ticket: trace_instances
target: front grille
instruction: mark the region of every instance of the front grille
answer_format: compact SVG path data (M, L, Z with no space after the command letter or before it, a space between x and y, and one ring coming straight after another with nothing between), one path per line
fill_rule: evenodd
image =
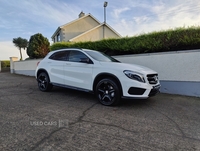
M157 84L158 82L158 74L149 74L148 76L147 74L147 79L149 82L149 84Z

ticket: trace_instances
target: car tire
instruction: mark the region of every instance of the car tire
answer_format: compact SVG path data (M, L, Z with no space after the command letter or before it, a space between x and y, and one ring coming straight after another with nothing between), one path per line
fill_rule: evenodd
M48 74L45 72L41 72L38 77L37 79L38 83L38 87L41 91L46 92L51 90L53 86L54 85L50 84L50 82Z
M119 88L119 87L115 81L113 79L109 78L105 78L105 79L100 80L96 86L96 88L95 92L98 99L100 103L106 106L113 106L119 104L121 98L121 94Z

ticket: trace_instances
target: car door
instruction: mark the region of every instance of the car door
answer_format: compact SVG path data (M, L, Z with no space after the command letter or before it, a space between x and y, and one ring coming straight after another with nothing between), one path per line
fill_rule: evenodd
M51 83L61 84L64 85L64 77L65 79L64 66L66 61L69 53L69 51L60 51L58 52L57 52L53 54L49 57L49 59L48 63L50 68L49 71L50 71L49 74Z
M91 82L92 82L93 63L83 52L77 50L71 50L69 54L68 61L67 60L64 66L65 74L65 83L66 85L74 87L83 89L92 90Z

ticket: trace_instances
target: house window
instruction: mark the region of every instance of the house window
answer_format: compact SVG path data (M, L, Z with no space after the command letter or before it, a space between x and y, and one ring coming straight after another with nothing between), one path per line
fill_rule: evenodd
M57 42L60 42L61 41L60 34L61 33L58 33L57 38Z

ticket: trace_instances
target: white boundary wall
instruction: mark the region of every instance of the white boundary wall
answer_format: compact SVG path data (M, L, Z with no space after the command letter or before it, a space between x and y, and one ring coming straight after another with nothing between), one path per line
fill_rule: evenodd
M115 56L113 57L117 59L120 61L125 63L136 64L142 65L150 68L158 72L160 81L161 81L161 92L173 94L177 94L200 97L200 50L192 50L188 51L182 51L162 53L154 53L135 55L129 55ZM11 62L11 73L21 74L25 75L34 76L35 71L37 64L41 59L21 61L15 61L17 57L12 57L10 58Z
M195 50L197 51L185 51L166 53L152 53L141 55L132 55L120 56L116 56L114 57L122 62L133 64L136 64L148 67L158 72L160 80L175 81L200 81L200 50Z
M163 53L153 53L138 55L132 55L116 56L114 57L122 62L133 64L137 64L148 67L158 72L160 81L161 81L161 92L173 94L177 94L200 97L200 50L192 50L188 51L182 51Z
M41 59L28 60L20 61L15 61L19 59L16 57L10 57L10 69L11 73L26 75L31 76L35 76L35 70L37 66L37 64Z

